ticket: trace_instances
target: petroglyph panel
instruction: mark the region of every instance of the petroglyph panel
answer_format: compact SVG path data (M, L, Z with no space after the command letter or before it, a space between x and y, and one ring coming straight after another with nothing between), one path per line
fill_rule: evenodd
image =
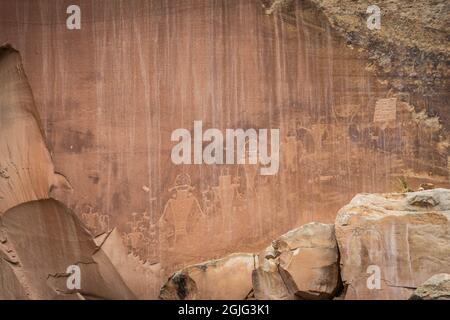
M307 1L295 2L292 12L267 15L258 0L186 0L78 1L83 13L81 30L66 30L64 2L50 1L0 1L0 42L9 42L22 53L24 65L34 95L56 171L65 174L74 191L58 197L79 215L95 234L117 227L129 252L150 263L160 262L165 275L186 265L240 251L254 252L287 231L310 221L333 222L337 211L357 193L396 191L398 178L405 176L413 188L426 181L442 187L450 187L447 144L449 123L443 122L440 127L432 125L426 115L415 113L412 107L417 101L416 95L410 97L409 104L398 99L366 67L367 57L347 46L345 39L334 33L324 17ZM280 129L280 169L275 176L261 176L259 165L206 165L176 166L171 161L171 131L185 127L192 133L194 120L202 120L204 128ZM6 180L10 172L0 163L0 179Z

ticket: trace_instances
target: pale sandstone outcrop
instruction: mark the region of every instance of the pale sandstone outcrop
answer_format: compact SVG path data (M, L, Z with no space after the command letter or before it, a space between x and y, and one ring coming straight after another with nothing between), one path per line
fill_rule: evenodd
M410 300L450 300L450 274L446 274L442 273L443 274L438 274L433 276L426 281L419 287L415 290L413 294L410 298Z
M51 199L28 202L8 210L0 218L0 232L1 236L0 247L0 293L0 298L10 299L136 299L135 295L128 288L107 258L106 254L95 245L92 236L73 212L57 201ZM68 279L67 268L73 265L80 267L80 289L69 289L66 284Z
M318 223L309 223L285 234L273 241L271 245L258 255L248 254L232 254L222 259L209 261L204 263L187 267L173 274L161 289L160 299L245 299L253 288L253 298L260 299L329 299L333 298L339 286L339 277L338 252L333 225Z
M42 129L35 105L31 89L24 71L19 53L8 45L0 46L0 214L17 205L24 202L48 198L50 189L54 187L62 186L67 184L65 178L54 173L54 167L44 139Z
M339 255L333 225L313 222L302 226L287 233L272 242L270 246L259 255L259 267L253 274L254 295L258 299L332 299L339 287L339 270L338 259Z
M338 213L335 224L336 232L341 258L340 262L342 279L347 287L346 299L406 299L410 297L414 289L434 274L450 272L450 189L433 189L416 192L384 194L357 194L350 203L342 208ZM374 279L379 276L380 282L379 287Z
M163 286L161 289L160 298L166 300L171 300L208 299L215 300L219 299L232 300L237 300L246 298L252 288L251 274L255 267L255 256L252 254L240 253L236 253L217 260L213 260L203 263L189 266L173 274Z
M114 228L112 231L96 238L96 243L106 255L116 270L121 276L125 283L136 296L139 299L149 300L158 298L160 287L160 282L159 282L161 270L160 264L151 264L142 261L136 256L131 253L128 253L128 249L124 246L122 238L118 230Z

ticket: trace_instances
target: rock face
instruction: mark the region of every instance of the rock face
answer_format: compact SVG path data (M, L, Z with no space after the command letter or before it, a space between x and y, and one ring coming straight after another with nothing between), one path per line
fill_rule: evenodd
M259 255L259 268L253 272L253 283L255 299L291 299L295 298L306 299L330 299L334 297L339 285L338 249L334 233L334 226L329 224L315 223L310 223L291 231L273 241L271 246Z
M324 14L334 30L338 32L350 47L367 53L367 68L373 71L388 87L406 100L414 99L417 109L427 109L426 113L432 116L437 113L445 124L450 118L446 111L448 106L450 70L446 64L450 58L450 51L447 38L450 32L450 28L447 22L450 11L450 7L447 0L417 0L413 2L406 0L383 1L378 3L368 0L352 1L330 0L311 0L304 3L310 3ZM286 16L294 16L296 0L262 0L267 14L280 14ZM372 5L377 5L380 11L380 29L372 29L367 27L368 18L374 13ZM426 105L429 100L433 100L432 107L433 111Z
M56 181L53 164L44 140L39 118L31 90L24 72L20 56L18 52L8 45L0 46L0 215L10 208L21 203L29 201L48 198L50 189Z
M49 198L50 189L71 188L64 177L55 173L51 157L46 145L31 90L24 72L19 53L8 45L0 47L0 299L131 299L136 297L125 284L108 259L103 250L98 249L89 231L75 214L61 203L54 200L41 200ZM80 271L80 288L67 285L73 268Z
M280 234L311 221L332 223L338 210L359 191L387 192L401 173L407 176L411 184L433 183L437 186L449 186L448 130L450 122L446 108L434 108L437 104L446 106L449 99L440 91L419 101L420 93L411 95L404 101L391 95L390 88L367 67L369 52L361 53L348 47L343 33L364 38L373 33L365 28L365 1L317 0L313 1L207 0L78 0L82 10L82 30L66 30L67 2L50 0L0 1L0 43L8 41L21 52L56 170L68 178L74 190L70 197L56 198L75 211L95 235L116 227L124 237L128 250L152 264L160 263L164 272L161 281L178 269L233 252L255 252ZM175 165L170 159L172 146L171 132L183 127L192 133L195 120L203 120L204 129L251 128L280 128L280 169L275 176L260 176L256 165ZM30 173L44 179L36 187L20 186L28 200L47 196L52 170L41 168ZM435 69L428 75L419 52L405 48L401 54L396 51L392 58L410 56L407 70L434 79ZM399 65L398 61L389 62L390 50L383 45L364 40L369 46L376 48L386 67ZM409 21L388 20L383 12L382 31L390 29L389 36L399 34L389 26ZM411 105L435 113L445 122L414 111ZM355 34L347 31L346 19L359 28ZM437 32L438 42L444 47L445 33ZM430 29L417 26L413 33ZM343 32L336 32L332 26L342 27ZM393 7L390 12L401 13Z
M173 274L168 281L161 289L160 298L166 300L173 300L208 299L241 300L247 297L252 288L252 272L255 267L255 256L251 254L236 253L223 258L187 267Z
M433 276L422 284L422 285L415 290L413 294L410 298L410 300L450 300L450 274L446 274L438 274Z
M340 251L341 258L340 262L342 279L347 288L346 299L407 299L418 286L434 274L450 272L450 190L444 189L433 189L423 191L398 194L360 194L354 197L352 201L338 212L335 225L337 239Z
M252 296L250 293L253 287L253 297L257 299L328 299L333 298L339 286L338 250L333 225L318 223L310 223L287 233L273 241L271 245L258 255L248 254L233 254L222 259L210 261L185 268L173 274L161 289L160 298L165 299L242 299Z
M257 296L276 298L329 298L334 290L335 268L324 263L333 261L332 249L314 251L274 245L280 256L266 259L254 270L250 257L228 258L238 265L207 263L194 270L185 267L234 252L253 252L294 227L313 221L332 223L338 210L358 192L384 192L393 188L393 183L402 174L410 184L450 187L448 52L447 0L419 1L395 0L382 2L382 30L367 30L364 15L370 1L312 0L133 0L79 0L82 11L82 30L66 30L67 2L50 0L0 1L0 43L7 41L21 52L27 74L26 78L17 52L7 45L0 52L0 216L21 203L53 196L71 208L94 235L118 228L102 241L95 257L108 256L127 285L141 298L155 297L158 282L162 284L176 269L186 270L173 276L161 294L162 298L244 297L253 280ZM390 217L361 218L355 227L339 225L343 241L349 297L404 297L433 272L441 272L448 256L444 219L437 200L419 197L407 205L418 212L392 215L393 210L383 207ZM170 134L181 127L194 134L193 122L200 119L206 128L223 130L235 128L280 129L280 166L276 176L260 176L258 164L221 165L176 165L169 159L175 143ZM15 265L29 266L40 249L35 247L27 264L27 252L4 251L0 264L2 287L19 297L50 296L55 293L38 283L30 283ZM360 275L366 276L367 260L379 262L387 287L380 293L365 293ZM70 197L57 191L68 187L63 177L54 174L54 167L70 179L74 191ZM51 269L60 272L59 265L38 270L38 278ZM229 281L231 270L240 276L241 282ZM49 277L51 289L64 277ZM318 267L302 258L309 255L318 260ZM148 287L139 282L139 271L144 272ZM285 264L284 258L292 253L292 263ZM297 259L301 260L302 272L297 273ZM35 105L27 79L35 94ZM90 291L80 297L94 297ZM98 296L107 297L100 287ZM43 243L51 251L52 243Z
M143 262L136 256L128 252L127 248L124 246L123 241L117 229L115 229L101 237L96 238L97 244L108 258L111 263L122 278L125 283L136 296L139 299L145 300L156 299L158 298L160 287L159 279L160 279L161 268L159 264L155 264L151 265L147 262Z
M6 260L3 253L0 253L0 300L12 300L16 299L25 300L30 299L26 292L24 288L21 284L18 278L14 272L13 267L10 262Z
M0 299L135 299L135 295L130 291L112 265L103 251L98 249L93 240L92 236L75 214L60 203L54 200L41 200L22 204L7 211L0 218L0 232L2 236L0 243L0 293ZM80 267L80 288L67 287L67 282L69 275L67 271L69 266L74 265Z

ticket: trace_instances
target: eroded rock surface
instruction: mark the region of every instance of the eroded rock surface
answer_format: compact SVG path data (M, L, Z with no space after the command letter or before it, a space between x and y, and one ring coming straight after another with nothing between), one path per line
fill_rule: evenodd
M333 225L313 222L302 226L289 232L273 241L271 245L259 255L259 267L253 274L254 295L258 299L290 299L294 298L309 299L329 299L334 297L339 285L339 279L338 250Z
M113 229L112 231L101 237L100 236L96 238L97 244L105 254L131 291L135 294L138 299L157 299L159 294L160 286L160 282L159 282L161 270L160 264L151 264L142 261L136 256L129 252L123 243L123 239L117 229Z
M210 261L185 268L173 274L161 289L160 298L165 299L243 299L251 296L257 299L328 299L333 298L340 284L339 279L338 252L333 225L318 223L309 223L285 234L273 241L271 245L258 255L248 254L233 254L222 259Z
M103 251L98 249L93 240L92 236L73 212L57 201L50 199L24 203L9 210L0 217L0 225L3 236L0 245L0 276L2 280L0 287L7 293L0 293L0 297L7 299L27 298L32 299L132 299L136 296L130 291L112 265ZM72 265L80 267L80 289L68 288L67 283L68 277L67 268Z
M434 189L416 192L385 194L360 194L355 196L350 203L341 209L338 213L335 224L336 234L341 256L341 273L344 283L347 287L346 299L407 299L417 287L434 274L450 272L450 189ZM381 280L378 286L376 282L376 276Z
M0 46L0 214L12 207L21 203L29 201L48 198L50 188L57 182L58 178L54 173L54 167L44 139L32 93L22 66L21 58L18 52L9 45Z
M397 177L404 175L413 186L429 182L441 187L449 187L448 134L443 130L449 128L448 110L437 106L447 105L446 91L440 91L420 105L415 94L403 100L392 95L391 88L368 67L371 52L350 49L346 40L360 36L367 40L366 15L367 1L326 1L289 1L273 0L263 9L260 0L188 0L82 1L82 33L66 29L66 2L23 0L19 1L0 1L0 42L9 41L21 52L57 172L63 173L72 184L74 193L56 198L74 210L95 235L116 227L125 238L127 248L142 260L161 265L167 276L183 267L235 252L255 252L279 235L311 221L332 223L338 210L360 191L383 192L394 190ZM278 175L264 177L259 175L259 168L253 165L219 166L200 165L180 166L171 162L171 132L182 127L193 133L193 122L202 119L205 128L280 128L280 165ZM409 54L417 65L409 70L424 78L422 54L408 48L391 56L385 41L367 46L377 49L384 66L395 70ZM382 12L382 32L396 25L407 25L406 21L389 18ZM341 32L331 16L340 21L352 19L350 26L361 29L346 36L348 28L344 25ZM428 17L441 15L431 7L422 11ZM389 79L398 80L406 76L393 70ZM418 26L412 33L431 31ZM418 112L418 107L428 107L427 114ZM389 1L390 12L400 13ZM279 9L288 11L287 15L276 14ZM439 28L437 18L430 26ZM122 26L124 21L135 21L130 25ZM433 112L440 117L427 117Z
M210 299L241 300L247 297L252 289L252 272L255 267L255 257L253 254L237 253L223 258L187 267L173 274L161 289L160 298L169 300Z
M441 273L443 274L438 274L433 276L416 289L413 294L410 298L410 300L450 300L450 274Z

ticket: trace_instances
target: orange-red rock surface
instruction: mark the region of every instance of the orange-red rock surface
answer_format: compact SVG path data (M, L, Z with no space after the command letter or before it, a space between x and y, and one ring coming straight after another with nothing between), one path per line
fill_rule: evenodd
M5 280L0 283L0 299L105 299L135 299L136 297L125 284L103 251L98 249L90 233L74 213L56 200L50 199L24 203L9 210L0 217L2 238L0 245L0 273ZM80 290L72 290L67 284L69 275L67 271L68 267L75 265L80 268ZM3 268L8 269L4 274Z
M190 265L236 252L257 252L285 232L312 221L333 223L338 210L360 192L388 192L409 186L416 188L422 183L432 183L438 187L450 187L448 95L445 71L434 93L409 92L410 85L399 91L389 81L411 76L399 72L386 80L367 68L368 52L347 46L347 40L328 21L331 12L325 7L326 16L308 1L293 1L289 9L268 14L259 0L187 0L123 1L119 0L79 1L82 14L81 30L67 30L66 2L50 0L39 1L25 0L15 2L0 0L0 43L10 43L21 55L24 67L19 67L17 53L0 60L0 214L21 203L53 196L73 210L95 236L116 228L110 243L121 239L127 250L157 273L160 285L175 271ZM280 128L280 170L275 176L261 176L256 165L174 165L171 161L171 132L178 128L192 129L194 120L201 120L207 128ZM118 274L135 267L110 254L111 264L116 263ZM123 276L144 297L157 297L156 285L147 291Z
M417 192L386 194L360 194L355 196L350 203L342 208L338 213L335 224L336 234L340 252L341 274L343 282L347 286L346 299L406 299L410 297L415 289L433 275L450 272L450 191L446 189L434 189ZM380 280L379 287L370 285L371 266L375 266L379 271L378 275Z
M20 54L9 46L0 47L0 214L12 207L24 202L48 198L50 189L55 181L54 167L46 144L41 125L41 120L35 106L31 90L21 62Z

